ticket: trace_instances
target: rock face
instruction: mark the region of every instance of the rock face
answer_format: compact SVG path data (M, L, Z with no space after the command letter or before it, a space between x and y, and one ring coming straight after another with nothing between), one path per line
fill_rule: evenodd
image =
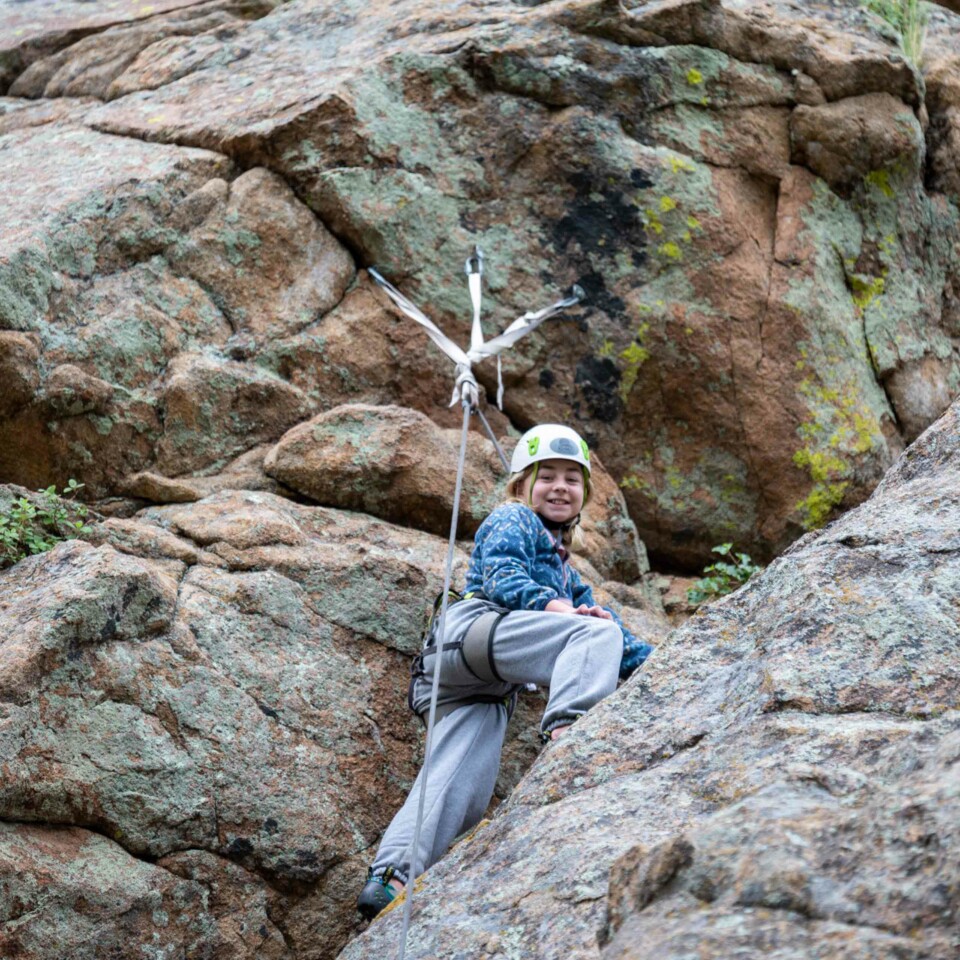
M960 951L960 779L960 401L901 458L870 500L817 535L807 536L741 591L706 608L662 643L644 669L543 754L504 808L419 881L407 951L409 957L514 956L592 958L775 957L949 959ZM340 956L345 960L389 953L399 940L399 908L379 919Z
M504 359L505 411L486 410L504 441L538 420L570 421L599 453L582 570L658 650L645 670L535 762L537 695L521 700L488 822L421 880L408 956L490 957L789 956L951 959L957 957L960 443L957 405L929 430L960 390L960 18L942 9L932 17L922 72L904 58L889 27L851 1L369 0L56 1L0 7L0 156L5 178L0 263L0 502L75 477L98 509L90 534L0 572L0 956L47 960L152 951L165 956L331 960L358 930L352 902L372 849L415 776L422 731L404 705L408 666L441 576L457 440L449 361L377 291L366 270L376 265L462 344L470 311L461 262L475 242L485 249L487 334L579 282L589 301L526 339ZM724 540L763 559L867 496L896 461L871 499L817 536L802 538L759 579L672 634L646 584L647 552L670 573L691 572ZM468 535L499 496L497 458L474 426L461 531ZM399 924L396 910L345 949L345 959L393 953ZM476 373L492 398L498 374L489 363Z
M0 944L15 956L46 958L75 942L79 956L100 957L113 943L162 943L166 949L192 956L331 958L354 925L355 878L415 776L420 724L405 707L409 655L418 648L425 610L441 585L445 540L358 514L298 504L266 492L222 492L197 503L164 506L95 524L88 543L72 541L0 573L0 887ZM505 797L535 756L538 697L529 697L516 716L496 795ZM640 635L655 641L665 632L661 616L635 590L622 609ZM462 582L466 556L460 551L454 575Z
M333 408L290 430L267 455L263 463L266 475L319 503L363 512L448 537L461 431L440 429L422 413L407 408L350 404ZM587 545L581 554L607 579L633 583L649 571L646 554L626 510L623 496L597 459L591 473L592 497L582 523ZM461 538L474 534L484 518L505 497L503 468L491 442L474 435L468 439L464 486L457 531ZM501 437L501 448L512 453L513 441Z
M835 506L862 500L897 454L960 388L955 336L940 296L955 261L956 212L951 200L924 192L920 81L872 20L853 11L825 23L814 3L803 17L786 5L697 3L604 4L557 2L522 11L512 4L487 5L482 26L470 4L418 9L416 24L400 8L295 6L251 26L247 71L266 90L289 90L291 74L274 52L282 43L296 79L296 98L281 116L245 105L235 70L215 66L157 88L146 100L118 99L95 114L98 127L139 136L173 137L276 169L352 250L409 280L405 287L455 325L466 314L463 293L447 280L452 253L479 236L497 270L498 320L505 320L540 296L544 276L580 281L592 298L578 337L556 340L546 333L510 358L509 415L521 427L540 419L580 418L627 493L631 511L655 556L688 565L728 538L762 552L781 547L803 527L821 524ZM307 44L337 46L337 70L318 73L295 53ZM212 123L196 95L200 85L223 109ZM148 110L162 130L147 130Z
M17 369L14 394L0 412L0 451L26 447L27 456L2 455L3 477L32 486L76 476L97 496L115 495L140 472L180 479L216 473L255 445L275 442L291 427L342 403L402 404L449 428L447 362L371 291L362 267L376 263L448 329L465 338L468 302L458 265L478 240L487 252L490 326L499 326L577 280L590 296L586 308L527 339L507 358L507 417L517 429L539 420L573 420L597 446L655 560L674 569L699 567L715 544L729 540L763 558L867 495L896 456L960 391L957 293L956 89L960 72L956 16L943 9L931 22L926 87L885 24L853 3L720 0L492 2L405 4L216 0L188 5L171 0L148 10L93 2L80 13L54 4L28 23L14 7L5 13L0 129L12 206L0 237L0 326L29 340L0 344L0 359Z
M261 883L242 869L196 851L173 855L157 865L134 859L119 844L83 829L0 823L0 890L4 894L0 914L0 949L5 957L34 958L50 956L51 948L63 955L89 960L122 955L135 943L149 943L160 927L167 942L181 946L186 955L216 958L255 956L277 960L291 956L278 929L270 921Z

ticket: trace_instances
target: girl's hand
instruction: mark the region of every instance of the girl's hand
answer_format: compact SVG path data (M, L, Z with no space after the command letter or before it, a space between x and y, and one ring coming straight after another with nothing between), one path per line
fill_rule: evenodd
M590 607L585 604L582 604L572 611L576 614L595 617L607 620L612 620L612 615L601 606L594 606Z
M543 610L550 612L554 612L564 614L571 614L576 612L570 603L559 599L554 599L549 601Z

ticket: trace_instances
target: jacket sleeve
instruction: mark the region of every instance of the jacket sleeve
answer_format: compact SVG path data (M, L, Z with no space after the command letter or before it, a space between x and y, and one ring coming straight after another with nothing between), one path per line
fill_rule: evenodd
M640 640L627 629L616 611L609 607L602 607L609 612L623 633L623 650L620 667L620 679L627 679L639 666L643 664L654 648L650 645ZM574 607L584 604L591 606L597 605L590 586L585 583L574 568L569 567L570 582Z
M536 544L539 522L531 512L518 505L498 509L485 520L477 536L478 544L482 551L481 573L484 593L491 601L511 610L543 610L549 601L559 596L556 590L540 585L531 575L536 556Z
M590 586L583 581L579 573L570 565L568 565L568 577L571 590L571 597L574 608L583 604L590 606L597 605Z

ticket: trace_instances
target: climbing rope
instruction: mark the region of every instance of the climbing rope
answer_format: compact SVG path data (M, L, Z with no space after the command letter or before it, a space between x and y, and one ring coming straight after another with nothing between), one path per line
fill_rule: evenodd
M460 402L463 409L462 427L439 622L438 637L443 638L450 591L470 417L473 412L478 415L505 468L509 472L509 464L488 422L479 407L479 387L472 371L473 362L496 355L498 362L498 383L497 406L502 410L503 389L500 354L547 319L585 299L582 289L574 284L567 297L537 312L528 312L510 324L502 334L484 342L480 318L483 254L478 246L464 264L473 308L470 349L465 352L452 341L409 300L372 268L368 272L404 313L425 328L429 336L456 365L456 379L450 406ZM421 783L404 908L398 960L404 960L414 895L414 883L417 876L417 856L422 826L429 773L442 658L437 655L431 691Z
M505 471L509 472L509 463L486 418L480 409L476 408L473 412L478 415L484 427L489 438L493 444L500 459Z
M441 638L433 676L425 746L425 758L421 773L422 785L419 796L410 867L407 883L398 960L404 960L407 936L411 919L415 879L417 875L417 857L424 812L432 749L432 743L441 669L441 656L451 580L464 467L470 412L469 403L464 399L460 448L444 578L438 637Z

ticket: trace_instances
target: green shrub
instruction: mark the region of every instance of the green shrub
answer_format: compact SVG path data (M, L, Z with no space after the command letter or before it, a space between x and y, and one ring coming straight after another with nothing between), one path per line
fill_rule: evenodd
M88 509L83 504L72 502L83 485L70 478L61 498L54 485L39 491L38 498L19 497L0 510L0 567L10 566L30 555L45 552L60 542L74 538L91 530L84 524Z
M901 43L905 56L918 66L921 61L929 13L929 4L920 0L863 0L862 6L879 16L892 26L900 35Z
M712 548L712 552L719 554L724 559L705 567L703 571L705 576L688 589L687 596L689 602L695 604L726 595L737 589L754 575L762 570L761 566L754 564L750 556L744 553L733 553L733 543L725 543Z

